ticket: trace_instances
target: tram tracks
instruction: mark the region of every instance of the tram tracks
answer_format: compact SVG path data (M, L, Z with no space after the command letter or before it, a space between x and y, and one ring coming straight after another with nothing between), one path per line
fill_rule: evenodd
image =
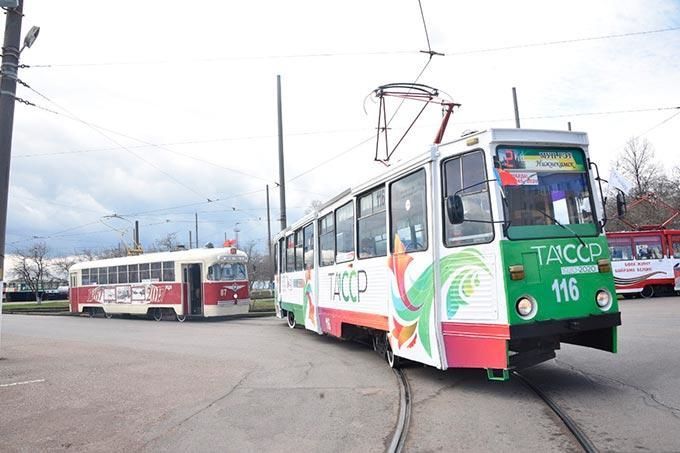
M527 377L516 371L512 371L511 374L516 377L527 387L531 390L548 405L553 412L559 417L581 446L586 453L597 453L598 451L592 442L574 420L563 410L559 406L559 405L546 394L536 385L530 381Z
M393 437L387 451L389 453L399 453L403 451L408 433L411 415L412 399L412 395L408 379L403 370L397 369L393 369L399 385L400 395L399 416ZM518 379L544 402L563 423L586 453L597 453L598 450L589 438L578 425L560 406L529 379L518 371L512 371L511 374Z
M400 390L400 404L399 415L396 428L391 442L387 450L388 453L399 453L403 450L408 432L410 422L412 401L410 386L407 378L403 370L397 369L393 369L398 381Z

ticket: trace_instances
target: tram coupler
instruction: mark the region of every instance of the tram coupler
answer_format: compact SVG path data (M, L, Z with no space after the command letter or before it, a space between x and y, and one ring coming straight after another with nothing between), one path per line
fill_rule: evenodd
M508 381L510 377L510 369L495 369L487 368L486 371L488 380L495 381Z

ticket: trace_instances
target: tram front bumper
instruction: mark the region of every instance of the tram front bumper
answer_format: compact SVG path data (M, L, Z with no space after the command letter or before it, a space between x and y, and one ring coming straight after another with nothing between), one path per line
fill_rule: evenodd
M515 325L510 325L510 350L521 352L531 349L544 349L552 343L552 349L559 349L559 343L566 343L599 349L610 352L616 352L617 344L616 327L622 324L620 312L598 315L593 315L585 317L559 320L539 321L527 324Z

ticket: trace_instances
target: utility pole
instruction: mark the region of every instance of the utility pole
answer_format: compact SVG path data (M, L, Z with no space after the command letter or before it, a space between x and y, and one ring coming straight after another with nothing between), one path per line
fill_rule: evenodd
M572 131L572 127L571 122L568 122L568 131Z
M196 248L199 248L199 243L198 224L198 216L196 211L195 216L195 238Z
M269 186L267 183L266 188L266 198L267 220L268 242L268 250L270 261L272 258L272 253L271 246L272 241L271 234L270 213L269 190Z
M234 227L235 239L235 246L238 250L239 244L239 234L240 230L238 227L239 223L236 223Z
M5 241L9 182L12 138L16 90L20 50L23 0L19 0L17 8L6 8L6 22L1 66L2 76L0 83L0 188L1 192L0 197L0 290L4 285ZM2 319L2 298L0 294L0 331Z
M283 144L282 108L281 93L281 80L280 75L277 75L277 100L278 122L278 141L279 163L279 180L280 202L281 217L280 218L281 230L285 230L287 226L285 191L285 174L284 167Z
M517 99L516 88L512 86L513 99L515 118L515 120L516 128L520 128L520 123L518 105Z
M193 248L192 241L192 231L190 230L188 231L189 235L189 249Z

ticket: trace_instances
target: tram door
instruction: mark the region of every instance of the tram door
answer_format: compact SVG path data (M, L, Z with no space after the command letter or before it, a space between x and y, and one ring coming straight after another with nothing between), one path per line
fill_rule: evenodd
M203 314L203 306L202 302L203 298L202 289L202 265L199 263L183 264L183 280L187 304L187 308L188 314L194 316Z

